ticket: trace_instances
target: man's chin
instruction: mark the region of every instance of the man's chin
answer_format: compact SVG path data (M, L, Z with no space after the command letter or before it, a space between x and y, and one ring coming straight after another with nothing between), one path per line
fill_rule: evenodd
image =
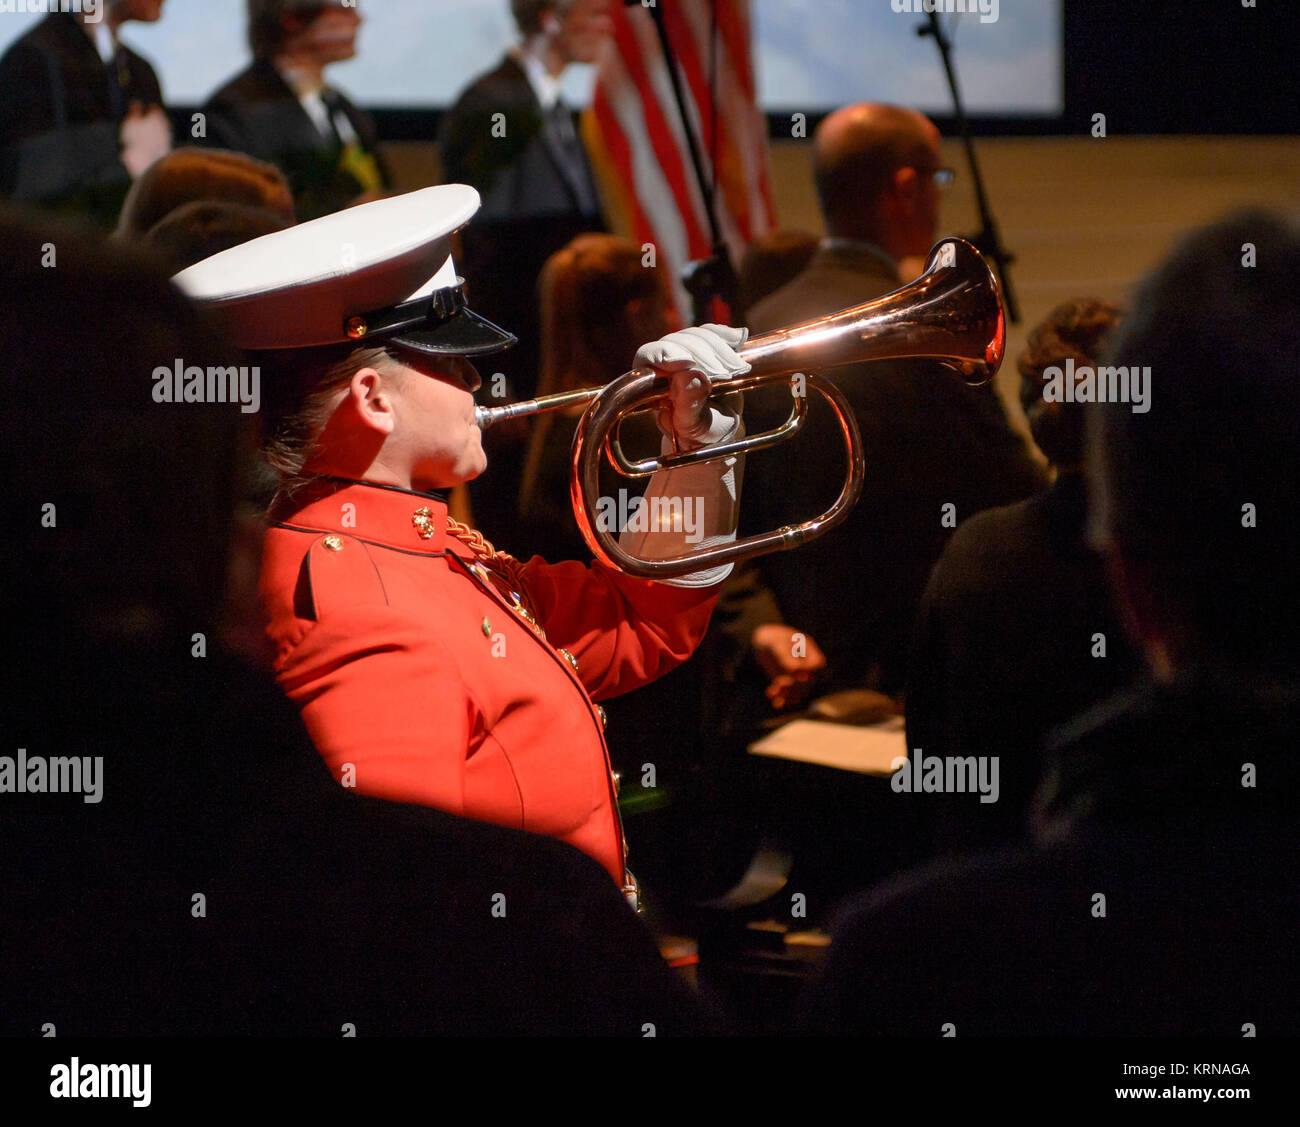
M466 484L477 479L484 473L487 468L487 460L485 455L478 463L467 466L460 471L457 475L457 480L456 484Z

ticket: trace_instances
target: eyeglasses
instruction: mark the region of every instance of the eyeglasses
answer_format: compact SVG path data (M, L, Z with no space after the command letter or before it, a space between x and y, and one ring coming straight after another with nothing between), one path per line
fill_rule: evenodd
M942 167L934 170L931 174L936 187L942 190L949 188L952 184L955 178L955 171L947 167Z

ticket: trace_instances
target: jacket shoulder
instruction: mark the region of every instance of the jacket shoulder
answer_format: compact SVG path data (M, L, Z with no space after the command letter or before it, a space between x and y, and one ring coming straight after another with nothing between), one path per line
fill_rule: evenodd
M805 269L784 285L755 304L748 312L748 321L752 332L758 333L770 331L834 312L888 293L900 285L883 267L876 268L874 264L862 269L851 269L833 260L815 258Z
M478 76L463 91L456 103L465 107L480 107L489 102L532 100L532 89L524 72L517 62L507 54L495 68Z
M57 68L77 60L81 51L90 42L69 17L54 13L47 16L13 41L0 55L0 64L6 72L15 69L39 69L43 78L48 72L52 62Z
M37 49L52 49L78 50L88 41L76 22L65 13L52 12L36 23L26 32L15 40L13 46Z
M341 611L360 606L387 606L389 601L381 574L366 545L358 539L339 533L313 533L281 528L273 530L274 540L268 544L268 552L285 588L293 582L292 598L294 614L298 618L318 622ZM296 562L296 577L289 572Z
M517 109L520 104L529 105L535 103L527 78L517 64L508 56L495 69L479 76L463 89L443 119L440 128L440 139L444 145L466 144L466 132L480 130L494 113Z
M262 63L255 61L231 78L211 95L204 105L209 106L221 105L228 107L236 107L251 103L278 100L292 95L274 69Z

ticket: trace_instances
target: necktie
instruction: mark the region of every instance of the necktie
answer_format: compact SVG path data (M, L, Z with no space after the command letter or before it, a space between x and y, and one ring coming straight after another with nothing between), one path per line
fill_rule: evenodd
M562 100L558 99L546 115L546 128L554 143L563 155L565 178L574 192L578 209L582 214L593 215L599 211L593 187L590 182L585 154L581 141L574 127L571 112Z
M341 149L346 142L340 130L338 119L343 112L340 100L334 91L326 87L321 90L319 95L321 102L325 108L330 131L327 138L333 140Z

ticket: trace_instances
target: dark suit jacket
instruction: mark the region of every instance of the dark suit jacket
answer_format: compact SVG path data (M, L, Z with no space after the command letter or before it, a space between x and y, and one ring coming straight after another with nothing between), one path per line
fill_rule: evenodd
M943 505L954 504L956 523L985 508L1023 499L1046 482L1022 439L1011 428L992 387L971 389L947 369L926 361L888 361L842 367L829 372L850 400L865 444L866 482L862 498L843 525L800 550L765 557L758 563L789 624L811 633L828 657L827 690L866 686L897 695L903 687L909 638L916 607L928 575L953 530L943 522ZM742 530L772 529L827 510L842 486L845 463L837 427L828 409L813 395L804 431L793 440L747 460ZM854 305L899 288L897 277L887 264L863 248L819 248L806 271L750 310L749 325L755 335ZM752 434L780 423L789 411L789 390L771 387L746 396L747 431Z
M344 149L338 141L325 138L272 64L265 60L257 60L219 90L205 104L207 137L198 141L247 154L277 165L288 179L300 222L343 209L366 189L340 162ZM333 91L343 112L357 134L362 150L376 160L385 188L392 179L378 151L378 135L371 117L338 91Z
M60 1035L340 1035L349 1022L359 1035L642 1035L646 1022L660 1035L701 1029L698 1003L660 958L647 932L600 865L562 842L356 794L338 785L307 738L296 712L270 680L221 655L191 656L189 638L171 638L149 647L104 645L90 653L61 633L7 657L0 675L0 719L16 739L4 756L103 756L101 801L87 804L77 795L0 792L0 919L0 1035L37 1036L48 1021Z
M825 973L804 1001L804 1029L820 1033L937 1037L948 1022L959 1036L1241 1036L1247 1023L1262 1037L1300 1034L1300 970L1295 939L1300 923L1300 839L1295 814L1300 788L1294 745L1298 723L1294 685L1270 700L1267 692L1207 682L1130 692L1107 702L1061 734L1044 796L1041 843L949 861L900 876L853 906L836 928ZM1247 787L1246 764L1256 773Z
M484 199L477 224L530 217L583 215L590 221L599 221L599 213L589 205L594 196L594 179L585 154L579 152L577 161L545 128L544 113L521 65L508 55L493 71L479 77L465 90L443 120L439 135L445 180L473 185ZM494 128L497 113L505 117L500 128Z
M1043 765L1040 749L1048 732L1131 682L1141 666L1126 640L1107 585L1101 559L1085 542L1086 492L1081 474L1061 474L1050 489L1023 502L978 513L959 525L930 576L920 607L914 635L907 692L907 745L935 756L998 756L1001 794L997 803L981 804L964 795L913 795L913 805L925 812L924 829L938 851L991 847L1021 837ZM1105 656L1094 656L1096 634L1104 635Z
M113 227L132 180L119 158L121 122L132 100L147 106L162 104L160 85L151 65L124 45L112 71L104 64L94 44L71 14L51 14L12 44L0 59L0 104L0 194L17 202L85 216L105 228Z

